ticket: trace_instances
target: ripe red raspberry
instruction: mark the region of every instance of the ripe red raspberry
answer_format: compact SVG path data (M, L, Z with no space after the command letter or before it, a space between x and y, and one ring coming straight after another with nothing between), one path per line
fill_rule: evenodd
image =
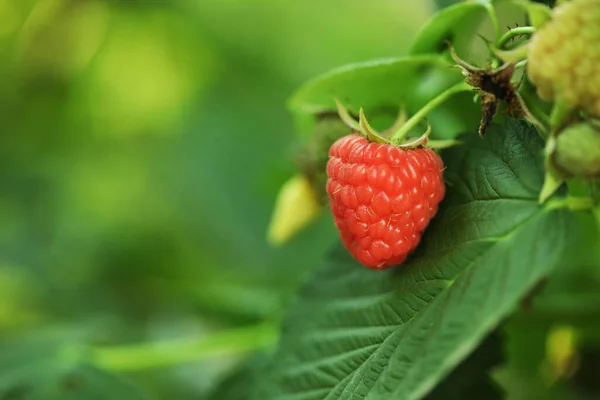
M337 140L330 149L327 170L328 179L327 190L330 200L330 206L343 243L353 257L368 268L381 269L402 263L417 246L423 231L436 213L445 192L443 177L443 161L432 149L420 148L407 150L393 145L370 142L365 138L356 134L351 134Z

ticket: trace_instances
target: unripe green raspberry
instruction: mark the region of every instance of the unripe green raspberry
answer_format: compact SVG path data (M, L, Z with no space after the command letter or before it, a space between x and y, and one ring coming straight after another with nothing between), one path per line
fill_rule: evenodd
M530 48L528 60L528 74L530 81L536 85L539 96L546 100L560 100L574 108L580 108L596 115L600 115L600 0L573 0L554 8L551 20L542 27L533 37L530 43Z
M594 126L590 123L577 123L566 128L558 134L553 145L554 148L550 155L550 159L555 169L567 177L600 178L600 128Z

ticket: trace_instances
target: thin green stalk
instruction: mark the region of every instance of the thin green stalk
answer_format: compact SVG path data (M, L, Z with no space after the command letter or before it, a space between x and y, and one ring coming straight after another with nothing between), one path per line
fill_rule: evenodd
M395 144L400 144L409 132L430 112L453 95L461 92L473 90L471 86L464 82L460 82L441 93L433 99L412 116L390 137L390 141Z
M218 332L206 337L168 341L160 343L148 343L111 347L100 347L92 349L89 361L94 365L100 368L113 371L132 371L177 365L184 363L197 361L217 356L244 353L271 346L275 343L278 331L277 326L272 323L262 323L257 325Z
M573 109L564 99L558 98L555 102L551 112L550 118L550 122L553 129L559 127L572 115Z
M527 64L527 59L520 61L515 64L515 69L519 69L525 67Z
M535 28L531 26L526 26L522 27L518 27L511 29L499 38L497 45L498 48L502 48L508 41L517 36L525 34L531 34L535 33Z
M568 196L563 198L555 199L549 201L547 207L548 209L567 208L573 211L588 211L593 210L594 206L593 198L588 197L582 197Z

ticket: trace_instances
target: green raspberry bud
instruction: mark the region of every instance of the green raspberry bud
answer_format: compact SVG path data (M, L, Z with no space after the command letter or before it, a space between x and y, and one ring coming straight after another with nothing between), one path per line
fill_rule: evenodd
M554 169L568 177L600 178L600 128L594 126L590 123L577 123L562 130L554 140L553 149L550 154L550 160Z
M309 180L320 201L325 204L327 201L327 195L325 189L327 179L325 171L329 155L329 148L337 139L350 133L350 129L339 118L336 114L325 114L317 118L314 129L314 133L310 140L302 150L297 159L297 163L301 171Z
M528 63L528 77L537 87L538 95L545 100L559 100L574 108L579 108L595 115L600 115L600 45L600 0L573 0L554 8L551 18L533 37L530 43Z

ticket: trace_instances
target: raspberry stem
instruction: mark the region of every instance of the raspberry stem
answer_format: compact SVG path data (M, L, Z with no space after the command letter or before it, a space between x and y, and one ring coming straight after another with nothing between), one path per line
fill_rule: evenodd
M527 61L526 59L521 61L520 61L515 64L515 69L519 69L525 67L527 65Z
M90 355L90 362L97 367L113 371L133 371L177 365L226 354L233 354L246 353L261 348L266 348L272 345L276 341L277 335L276 324L266 322L247 327L237 328L216 333L207 337L195 338L158 343L146 343L114 347L103 347L92 349Z
M543 186L539 195L538 200L539 204L544 204L556 191L563 184L563 180L557 176L555 172L547 169L545 176Z
M560 127L571 115L573 111L573 107L561 98L557 98L555 102L552 109L550 117L550 122L553 128Z
M510 30L500 37L497 43L497 48L501 48L509 41L513 38L520 35L527 34L531 35L535 32L535 28L530 26L520 27L514 28Z
M430 101L406 121L390 138L390 142L396 145L401 144L410 131L430 112L453 95L458 93L472 90L472 87L465 82L461 82L449 88Z
M547 205L547 209L567 208L573 211L587 211L594 210L594 204L593 199L589 197L584 197L569 196L561 198L550 200Z

